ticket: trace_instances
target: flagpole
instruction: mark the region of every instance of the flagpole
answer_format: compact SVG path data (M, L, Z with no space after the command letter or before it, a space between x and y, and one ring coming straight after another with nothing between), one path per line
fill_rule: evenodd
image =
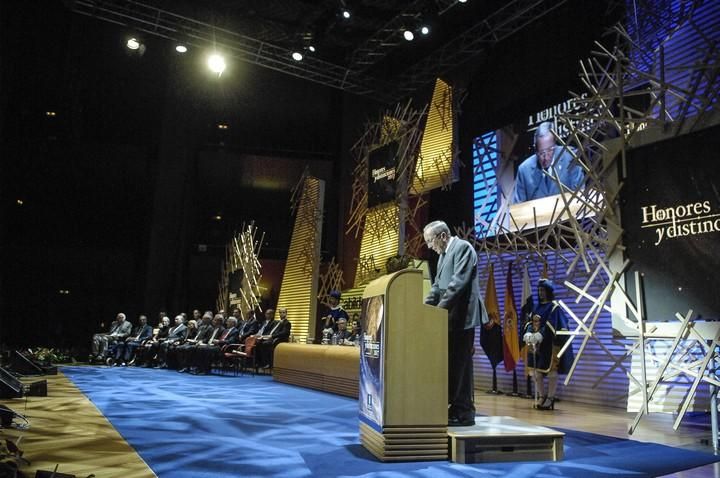
M520 397L521 395L518 391L518 381L516 369L514 367L513 372L513 379L512 392L507 394L509 395L507 396Z
M496 368L497 364L496 364L492 366L492 389L487 391L486 393L490 394L501 395L504 393L503 392L498 390L497 387L497 377Z

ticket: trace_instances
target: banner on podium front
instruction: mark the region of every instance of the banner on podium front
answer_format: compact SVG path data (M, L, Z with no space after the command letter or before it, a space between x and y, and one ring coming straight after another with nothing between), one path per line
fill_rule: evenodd
M360 418L369 425L377 430L381 430L383 425L383 369L382 365L384 358L383 333L384 325L384 294L363 299L361 317L363 336L360 352L360 395L359 406Z

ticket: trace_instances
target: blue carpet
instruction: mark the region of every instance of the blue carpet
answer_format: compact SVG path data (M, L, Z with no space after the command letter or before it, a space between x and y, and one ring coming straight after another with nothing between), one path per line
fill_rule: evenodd
M277 383L267 376L195 376L164 370L92 367L63 367L63 371L89 398L160 477L241 477L260 476L297 477L337 476L386 478L397 477L561 477L654 477L719 461L711 454L569 430L565 430L565 459L561 462L536 462L463 465L445 462L380 463L362 447L359 442L356 400Z

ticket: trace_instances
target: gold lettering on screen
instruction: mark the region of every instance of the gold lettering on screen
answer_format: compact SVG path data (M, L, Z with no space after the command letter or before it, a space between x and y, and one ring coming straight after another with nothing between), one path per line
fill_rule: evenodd
M720 213L713 213L710 201L698 202L667 207L660 207L655 204L641 207L642 215L642 223L641 228L655 228L656 238L655 247L665 240L716 232L720 232Z

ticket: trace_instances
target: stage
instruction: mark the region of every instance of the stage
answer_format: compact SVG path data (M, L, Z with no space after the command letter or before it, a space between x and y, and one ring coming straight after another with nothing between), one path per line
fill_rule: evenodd
M425 476L566 476L570 477L641 476L720 476L709 447L699 443L709 435L706 425L683 424L678 433L671 432L672 416L652 414L629 440L625 431L633 415L617 410L561 401L554 412L533 411L526 399L475 393L479 415L510 416L526 422L566 432L563 461L467 464L447 462L380 463L359 444L356 400L275 382L270 376L194 376L165 370L79 366L62 368L58 375L48 377L49 397L29 397L25 409L25 398L2 401L17 412L26 415L32 426L28 431L3 430L3 434L16 438L23 435L19 445L33 465L24 470L51 469L59 462L59 471L84 476L94 472L98 477L339 476ZM683 467L697 470L679 472Z

